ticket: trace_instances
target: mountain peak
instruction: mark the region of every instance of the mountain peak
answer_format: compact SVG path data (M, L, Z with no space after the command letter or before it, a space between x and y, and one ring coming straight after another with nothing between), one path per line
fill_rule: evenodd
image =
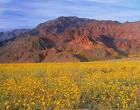
M71 28L75 27L73 28L77 28L84 24L91 21L94 21L89 19L83 18L79 18L74 16L70 17L66 17L63 16L59 17L53 20L48 21L39 25L37 28L39 30L47 32L51 32L55 34L56 33L60 33L65 31L65 29Z

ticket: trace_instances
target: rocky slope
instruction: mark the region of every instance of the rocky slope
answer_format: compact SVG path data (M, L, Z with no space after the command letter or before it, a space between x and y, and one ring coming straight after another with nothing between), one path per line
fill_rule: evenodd
M134 22L120 23L116 21L101 21L89 19L73 17L60 17L58 18L41 24L36 27L28 32L18 35L15 39L11 41L11 40L6 43L0 47L0 62L2 63L19 62L41 62L64 61L83 61L98 60L103 59L118 58L122 56L127 56L128 54L132 54L139 53L140 51L140 22Z

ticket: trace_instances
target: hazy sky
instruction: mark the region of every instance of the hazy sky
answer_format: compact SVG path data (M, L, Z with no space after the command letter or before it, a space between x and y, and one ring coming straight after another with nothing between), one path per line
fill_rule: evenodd
M96 19L113 20L117 20L122 22L129 21L135 21L140 20L140 0L0 0L0 31L12 29L17 28L31 28L42 22L46 21L50 19L53 19L60 16L74 16L90 18Z

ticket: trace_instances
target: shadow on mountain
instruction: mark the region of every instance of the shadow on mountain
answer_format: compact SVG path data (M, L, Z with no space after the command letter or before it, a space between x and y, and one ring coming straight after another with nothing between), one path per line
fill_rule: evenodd
M79 62L85 62L90 61L88 59L80 55L76 54L73 56L77 58L81 61Z
M121 50L116 47L114 41L115 43L115 39L111 37L103 35L102 36L101 34L100 39L107 47L112 48L120 54L124 56L128 56L128 53L125 51Z

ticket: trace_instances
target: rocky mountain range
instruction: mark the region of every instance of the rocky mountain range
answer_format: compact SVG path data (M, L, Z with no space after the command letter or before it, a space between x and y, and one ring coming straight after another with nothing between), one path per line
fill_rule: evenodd
M92 19L73 17L60 17L56 19L48 21L39 25L33 29L20 32L17 34L12 34L12 37L10 34L0 33L0 63L31 62L51 62L74 61L89 61L107 59L112 59L117 58L126 57L130 54L136 54L140 52L140 21L134 22L130 22L122 23L115 21L98 20Z

